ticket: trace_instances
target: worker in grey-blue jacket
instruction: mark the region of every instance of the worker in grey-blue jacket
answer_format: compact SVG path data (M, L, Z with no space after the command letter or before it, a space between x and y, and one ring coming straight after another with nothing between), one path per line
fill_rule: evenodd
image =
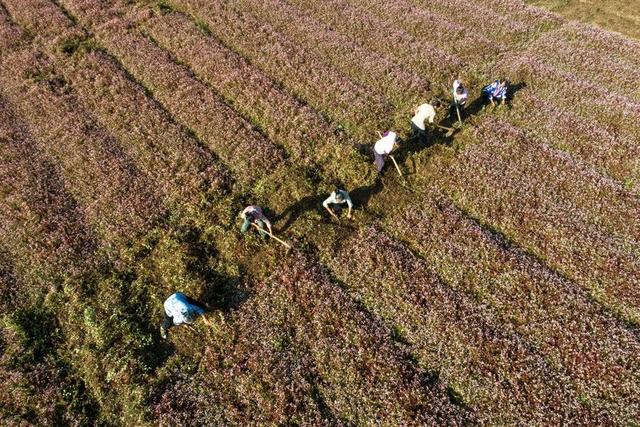
M164 303L164 308L165 314L163 322L160 328L160 334L163 339L167 339L167 332L170 327L180 325L193 323L198 316L201 316L204 322L208 325L211 325L205 315L205 310L201 307L193 300L181 292L176 292L166 299Z

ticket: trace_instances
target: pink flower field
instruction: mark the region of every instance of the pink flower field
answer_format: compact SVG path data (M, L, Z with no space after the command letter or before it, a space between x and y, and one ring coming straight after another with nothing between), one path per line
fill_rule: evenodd
M226 426L638 425L640 413L640 42L600 27L572 21L519 0L395 0L0 0L0 380L0 419L3 425ZM160 333L166 298L180 290L205 308L205 319ZM239 214L246 205L260 205L273 225L273 236L263 239L252 229L241 234ZM400 144L379 175L373 164L373 143L388 129L397 132ZM353 219L333 219L321 204L337 187L348 191L354 204ZM436 106L435 124L426 126L426 143L412 138L411 117L423 102ZM482 105L481 88L498 78L510 80L507 105ZM470 92L462 123L449 115L451 84L460 77Z

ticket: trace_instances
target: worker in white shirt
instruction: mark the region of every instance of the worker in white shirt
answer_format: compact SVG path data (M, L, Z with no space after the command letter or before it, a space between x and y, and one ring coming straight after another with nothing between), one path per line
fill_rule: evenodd
M397 145L396 133L392 131L388 131L383 134L379 140L375 143L374 148L375 163L378 173L381 173L387 156L390 156L390 154Z
M464 86L461 80L457 79L453 82L452 91L453 101L450 106L450 110L449 112L451 117L456 118L458 114L460 115L459 119L461 120L464 112L464 108L468 100L468 91Z
M428 120L431 125L434 121L436 114L434 107L430 104L424 103L415 108L414 115L411 120L412 134L413 132L412 138L418 138L419 142L423 142L426 143L426 135L425 120Z

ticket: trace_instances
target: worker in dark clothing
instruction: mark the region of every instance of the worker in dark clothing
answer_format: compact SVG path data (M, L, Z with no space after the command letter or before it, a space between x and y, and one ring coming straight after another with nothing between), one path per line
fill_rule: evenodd
M203 308L198 305L195 301L191 299L181 292L176 292L166 299L164 303L165 316L160 329L161 338L166 339L168 329L174 326L193 323L198 316L201 316L204 322L208 325L210 325L210 323L204 314L205 312Z

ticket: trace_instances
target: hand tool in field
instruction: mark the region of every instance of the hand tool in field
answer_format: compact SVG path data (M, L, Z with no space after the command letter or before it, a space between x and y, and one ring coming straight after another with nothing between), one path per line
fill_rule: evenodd
M456 109L458 120L461 127L462 125L461 115L460 113L459 106L457 100L454 99L454 101Z
M401 177L403 177L403 175L393 155L389 154L389 156L393 162L396 168L396 169Z
M262 231L266 232L269 236L283 245L289 249L293 248L290 245L277 237L267 230L262 230ZM260 229L258 225L254 223L252 223L253 226L260 231Z

